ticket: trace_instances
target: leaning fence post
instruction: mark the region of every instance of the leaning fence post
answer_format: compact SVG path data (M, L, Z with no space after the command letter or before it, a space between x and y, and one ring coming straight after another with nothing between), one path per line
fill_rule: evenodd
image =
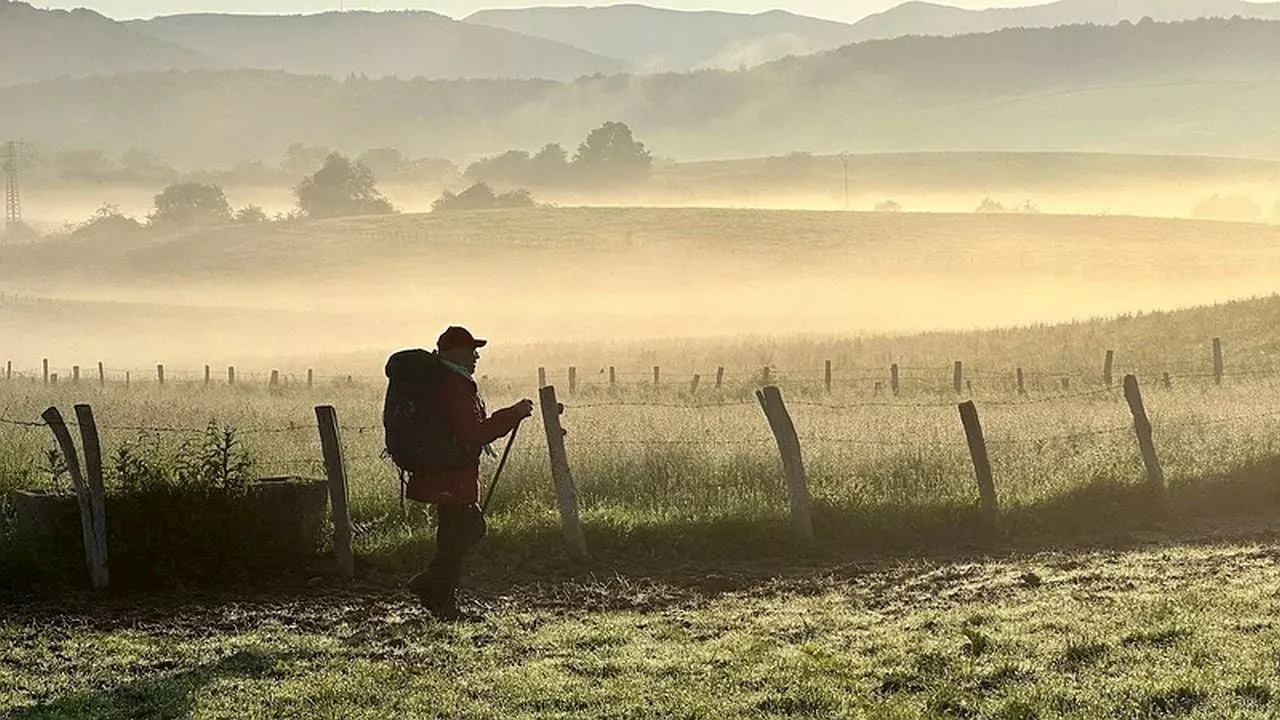
M344 577L349 578L354 575L354 558L351 544L352 532L348 506L348 489L338 421L335 408L327 405L315 407L328 483L334 529L334 547L338 568Z
M97 547L95 556L98 567L97 571L104 588L109 582L109 567L104 484L100 441L92 409L88 404L81 404L74 407L81 435L85 466L85 476L88 486L94 536Z
M557 401L555 387L547 386L540 389L539 396L550 461L563 530L571 554L580 559L587 556L585 540L580 521L576 490L573 482L564 442L566 432L561 425L559 418L565 408Z
M787 489L794 530L802 541L808 543L814 540L809 493L800 444L794 424L785 406L780 390L775 386L767 386L756 392L757 398L765 414L778 446L787 479Z
M1135 421L1135 431L1152 490L1162 497L1165 491L1163 472L1155 450L1152 433L1152 426L1146 413L1137 378L1133 375L1126 375L1124 379L1124 392Z
M1221 385L1223 378L1223 362L1221 342L1220 338L1214 338L1212 343L1213 370L1214 374L1215 384Z
M81 470L78 453L61 414L56 407L50 407L42 413L42 418L49 427L59 447L76 492L81 524L83 545L85 553L86 564L94 589L100 589L106 586L107 580L101 573L101 564L97 561L98 544L95 539L95 530L90 493Z
M959 404L959 412L965 431L979 489L983 514L989 525L994 526L998 519L998 503L987 449L977 409L972 400Z
M1114 350L1107 350L1104 361L1103 376L1103 382L1106 387L1111 387L1113 384L1113 376Z

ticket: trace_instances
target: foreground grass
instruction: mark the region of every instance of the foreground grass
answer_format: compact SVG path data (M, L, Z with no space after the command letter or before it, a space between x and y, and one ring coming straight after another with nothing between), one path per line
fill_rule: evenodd
M436 625L402 597L378 591L317 595L300 599L167 602L155 607L97 604L55 614L45 608L17 607L0 621L0 711L13 718L227 718L260 717L369 718L717 718L724 717L971 718L1263 718L1280 711L1275 649L1280 572L1272 546L1228 545L1070 555L1045 554L1002 560L795 572L741 583L729 593L710 589L707 577L533 585L481 593L492 608L482 623L452 627Z

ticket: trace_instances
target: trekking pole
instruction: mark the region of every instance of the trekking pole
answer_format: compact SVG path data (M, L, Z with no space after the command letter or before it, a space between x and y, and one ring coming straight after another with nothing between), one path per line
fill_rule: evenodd
M486 511L492 498L514 442L520 426L525 418L521 418L513 429L507 443L492 481L487 492L482 508L482 512Z

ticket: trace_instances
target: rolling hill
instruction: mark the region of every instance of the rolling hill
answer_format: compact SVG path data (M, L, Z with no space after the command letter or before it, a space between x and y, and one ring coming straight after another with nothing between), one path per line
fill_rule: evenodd
M184 45L243 67L343 78L353 74L375 77L394 76L405 79L528 78L567 79L598 73L622 72L627 66L624 62L552 41L500 29L459 22L439 14L422 11L388 12L352 12L307 15L265 16L203 14L177 15L127 23L128 28L168 42Z
M100 76L139 71L213 69L229 67L225 62L184 47L133 31L115 21L87 9L70 11L38 9L24 2L0 0L0 87L16 85L63 77Z
M18 137L55 147L94 147L116 154L135 146L162 155L178 166L225 167L242 157L277 158L291 142L314 143L356 154L370 147L396 147L410 156L445 156L460 162L513 148L537 149L549 141L575 145L590 129L609 119L627 122L658 156L691 159L776 155L800 149L821 153L973 150L1114 152L1280 158L1280 140L1272 120L1280 114L1280 21L1204 20L1191 22L1012 30L950 38L916 37L861 43L810 56L780 60L747 71L588 77L565 83L548 81L457 81L338 79L262 71L156 73L48 82L0 91L0 137Z
M844 45L857 39L852 26L777 10L756 14L709 11L687 12L628 4L603 7L547 7L479 11L465 18L467 23L498 28L545 38L625 60L638 72L684 71L705 68L733 68L743 65L753 66L791 54L807 54Z
M863 19L853 25L853 40L887 39L911 35L953 36L962 34L990 32L1007 28L1035 28L1082 24L1112 25L1127 22L1136 23L1146 16L1157 22L1172 22L1208 18L1232 18L1280 19L1280 2L1247 2L1243 0L1065 0L1034 6L973 10L914 0Z

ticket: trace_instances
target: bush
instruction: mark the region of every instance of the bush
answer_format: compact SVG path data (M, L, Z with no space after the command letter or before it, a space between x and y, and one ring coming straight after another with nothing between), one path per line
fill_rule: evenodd
M116 205L105 204L97 210L93 216L73 230L71 237L78 239L103 239L115 237L127 237L139 234L145 231L145 226L134 218L124 215Z
M487 184L480 181L458 195L446 190L433 204L433 211L474 210L509 208L523 208L534 207L536 203L528 189L518 189L498 194Z
M974 211L978 213L1004 213L1006 210L1003 204L990 198L985 198Z
M1224 195L1215 194L1200 201L1192 208L1190 214L1191 218L1226 221L1256 221L1261 218L1263 211L1251 198L1241 195Z
M245 224L264 223L270 220L262 206L248 205L237 211L234 216L234 222L241 224Z

